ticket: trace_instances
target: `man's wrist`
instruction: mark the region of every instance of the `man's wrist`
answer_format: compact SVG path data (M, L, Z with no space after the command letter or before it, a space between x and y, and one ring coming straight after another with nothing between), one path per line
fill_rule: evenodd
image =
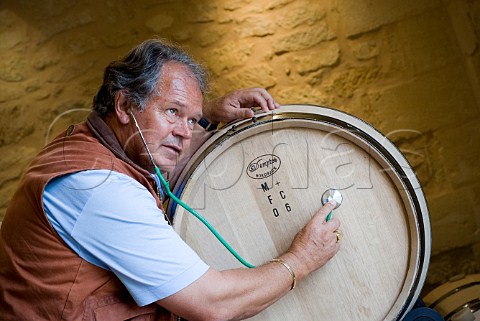
M290 274L292 279L292 283L290 289L291 290L293 290L295 288L296 284L296 275L294 271L288 263L282 259L278 259L278 258L276 259L272 259L271 262L278 263L282 265L287 269Z

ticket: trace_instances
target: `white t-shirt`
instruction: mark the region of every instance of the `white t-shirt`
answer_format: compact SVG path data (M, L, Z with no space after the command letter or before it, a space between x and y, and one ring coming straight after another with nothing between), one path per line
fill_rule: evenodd
M165 219L164 214L157 206L154 198L146 188L129 176L107 170L90 170L62 176L48 183L43 194L43 205L49 221L60 236L80 257L93 264L113 272L126 287L139 306L143 306L176 293L202 276L209 268L198 256L175 232Z

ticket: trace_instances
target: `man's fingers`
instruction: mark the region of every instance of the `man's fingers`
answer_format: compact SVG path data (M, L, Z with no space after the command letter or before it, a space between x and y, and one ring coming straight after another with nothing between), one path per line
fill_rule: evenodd
M261 108L262 112L267 112L274 109L279 108L280 104L276 103L272 96L268 93L268 91L263 88L253 88L246 90L249 92L250 100L247 105L247 102L244 107L250 107L249 104L256 105Z
M254 113L251 109L247 108L236 108L233 112L232 110L233 114L234 112L236 117L232 119L241 119L254 117Z
M328 224L331 229L335 231L336 230L340 227L341 224L339 219L335 218L333 218L326 223L327 224Z
M268 91L263 88L259 88L259 91L262 97L265 101L265 108L262 108L263 111L268 112L269 110L273 110L280 107L281 106L277 103L276 103L274 99Z
M326 219L330 212L333 211L336 205L336 204L335 200L332 200L327 203L316 213L315 218L316 220L320 220L323 223Z
M255 93L251 95L253 99L255 104L259 106L262 110L264 112L268 112L269 110L268 97L268 93L265 92L265 94L262 90L256 89L254 89ZM264 97L267 96L267 98Z

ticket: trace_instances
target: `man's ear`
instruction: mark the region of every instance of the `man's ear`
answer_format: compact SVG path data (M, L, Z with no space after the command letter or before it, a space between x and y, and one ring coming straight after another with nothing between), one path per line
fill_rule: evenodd
M120 90L116 92L115 97L115 114L117 118L120 123L125 125L129 123L130 121L130 117L129 110L131 107L131 103L125 94L122 90Z

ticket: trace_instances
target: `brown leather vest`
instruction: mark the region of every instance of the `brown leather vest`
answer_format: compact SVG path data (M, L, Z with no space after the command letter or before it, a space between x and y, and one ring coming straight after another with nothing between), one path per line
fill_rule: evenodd
M169 312L155 304L142 307L137 306L124 286L113 273L91 264L81 258L67 246L49 223L43 209L42 196L44 188L50 180L61 175L88 169L107 169L128 175L138 181L150 191L157 201L157 205L161 208L162 204L155 192L157 187L155 181L148 172L132 163L124 153L115 136L106 124L93 112L85 122L70 128L45 147L30 165L10 203L1 228L0 243L0 320L170 320L171 316Z

